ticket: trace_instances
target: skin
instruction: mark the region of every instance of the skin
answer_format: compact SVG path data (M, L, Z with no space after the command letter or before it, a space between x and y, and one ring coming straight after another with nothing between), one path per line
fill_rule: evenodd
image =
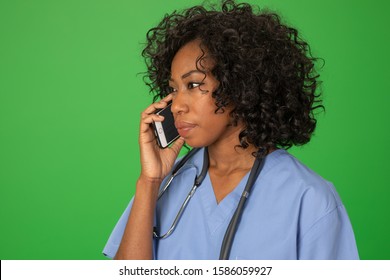
M183 46L176 54L171 65L171 73L170 86L173 92L160 101L151 105L144 110L141 115L139 142L141 158L141 173L137 181L134 202L121 244L115 257L117 259L152 259L152 243L153 221L159 187L164 177L166 177L173 166L181 147L186 142L193 147L208 147L210 164L208 172L213 186L216 202L218 203L231 192L243 177L252 167L254 160L252 154L256 149L251 146L246 149L238 148L239 142L239 133L243 128L243 124L239 122L236 126L231 125L230 113L233 107L228 107L216 113L217 108L211 94L218 86L218 82L209 71L214 62L206 58L202 63L203 67L196 62L202 54L199 40L194 40ZM171 109L175 119L175 124L181 136L170 148L160 149L157 145L153 131L150 125L153 121L162 121L164 117L154 114L156 109L165 108L172 99L172 105Z

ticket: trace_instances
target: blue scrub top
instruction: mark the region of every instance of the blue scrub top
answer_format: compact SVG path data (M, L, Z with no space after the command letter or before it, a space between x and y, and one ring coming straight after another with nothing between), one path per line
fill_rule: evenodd
M247 202L235 236L230 255L230 259L359 259L353 231L346 211L333 185L302 164L285 150L279 149L266 156L263 168L253 187ZM217 204L210 179L208 174L190 201L173 233L166 239L154 240L154 254L156 259L218 259L224 234L237 205L248 178L249 172L233 191ZM191 158L173 181L169 189L157 203L155 222L161 235L167 232L184 200L193 185L195 176L201 172L203 160L203 149ZM106 256L113 258L117 252L128 218L132 203L132 200L115 227L103 251Z

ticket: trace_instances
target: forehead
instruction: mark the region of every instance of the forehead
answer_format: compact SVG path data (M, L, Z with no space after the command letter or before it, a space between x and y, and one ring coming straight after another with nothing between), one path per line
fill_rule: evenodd
M201 40L194 40L186 44L178 50L174 57L172 61L171 68L172 76L176 72L184 72L188 70L199 69L203 69L208 66L206 64L207 61L206 56L206 52L201 47ZM200 63L199 59L203 59Z

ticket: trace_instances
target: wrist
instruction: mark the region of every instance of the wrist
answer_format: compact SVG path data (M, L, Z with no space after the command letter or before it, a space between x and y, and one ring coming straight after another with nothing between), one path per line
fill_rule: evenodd
M151 178L145 177L141 175L138 179L136 185L136 195L145 194L149 195L147 196L157 197L162 180L161 179Z
M161 183L163 179L161 178L154 177L150 177L146 176L141 173L137 181L137 184L140 183L144 185L153 186L160 186Z

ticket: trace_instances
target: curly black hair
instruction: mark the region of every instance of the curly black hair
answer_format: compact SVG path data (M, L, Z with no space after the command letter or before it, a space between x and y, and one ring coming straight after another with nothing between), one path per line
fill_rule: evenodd
M308 44L299 37L297 30L282 23L279 15L267 11L263 11L247 3L236 4L233 0L226 0L221 3L221 8L200 6L195 6L180 12L175 11L165 16L157 27L150 29L147 34L147 43L142 53L147 65L147 71L144 79L154 96L154 101L168 95L171 62L177 51L188 42L199 38L203 52L212 58L215 65L211 72L219 82L219 86L212 94L218 108L222 109L228 105L233 105L232 117L235 123L241 121L246 125L239 135L241 147L246 148L251 144L265 152L274 147L289 148L293 145L302 145L308 142L316 126L314 111L319 108L324 109L316 91L319 83L315 65L317 58L312 57ZM197 64L201 65L202 55Z

